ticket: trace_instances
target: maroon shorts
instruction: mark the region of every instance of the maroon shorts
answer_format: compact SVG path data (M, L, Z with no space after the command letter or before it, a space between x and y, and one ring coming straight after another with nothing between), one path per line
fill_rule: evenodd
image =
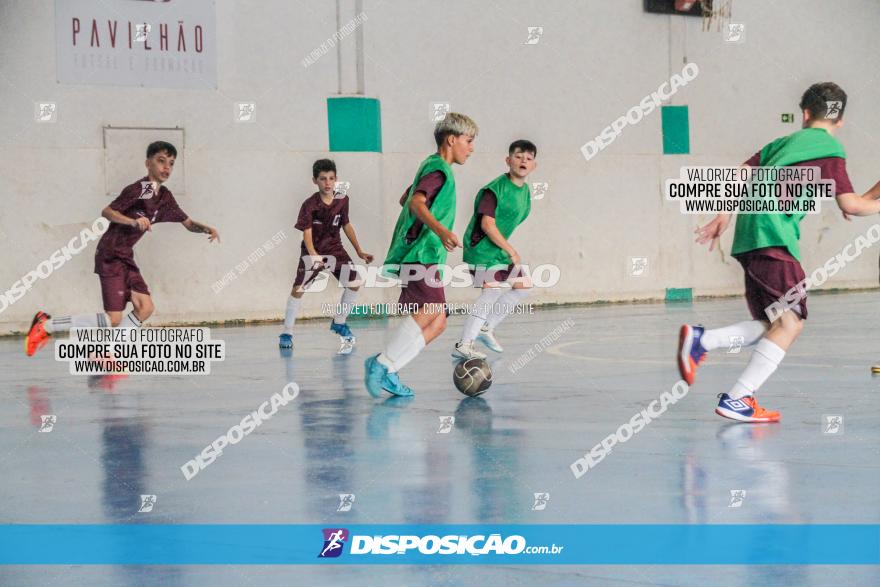
M784 302L785 294L806 278L801 264L782 247L772 247L748 252L735 256L745 270L745 294L748 306L753 319L768 321L768 317L765 309L775 302ZM792 309L803 319L807 319L807 300L805 295Z
M398 301L400 305L411 310L416 309L421 310L424 305L428 304L440 306L434 310L442 308L446 312L445 303L446 305L445 291L439 275L438 265L405 264L400 266L400 275L402 279L406 276L407 267L425 267L425 278L409 278L405 283L401 282L401 293Z
M150 295L149 289L138 268L133 260L114 258L107 259L96 255L95 260L95 271L99 276L101 287L104 310L108 312L124 311L127 304L131 299L131 293L135 292L146 295Z
M511 274L516 266L511 264L506 267L502 267L474 269L469 269L470 274L474 277L473 286L481 289L485 283L496 282L505 282L511 278ZM524 273L521 271L513 276L515 278L525 277Z
M294 287L305 284L307 288L318 276L320 272L313 271L305 266L305 254L301 254L294 283ZM356 280L357 276L351 259L346 252L341 252L343 253L334 255L335 260L335 264L332 270L333 275L339 282L342 272L343 266L349 265L351 268L347 275L349 280ZM328 257L323 257L326 264Z

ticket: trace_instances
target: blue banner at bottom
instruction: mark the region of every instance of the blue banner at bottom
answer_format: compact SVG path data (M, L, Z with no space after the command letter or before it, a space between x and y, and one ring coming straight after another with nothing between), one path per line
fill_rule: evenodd
M339 526L307 525L0 525L0 565L200 565L229 564L250 565L325 564L595 564L625 565L704 564L731 565L779 564L880 565L880 525L355 525Z

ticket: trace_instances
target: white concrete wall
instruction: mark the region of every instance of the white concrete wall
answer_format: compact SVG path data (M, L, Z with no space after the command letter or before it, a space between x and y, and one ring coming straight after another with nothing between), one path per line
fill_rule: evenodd
M848 91L847 123L839 135L848 150L848 168L856 189L865 190L878 179L873 161L880 124L875 80L880 58L869 46L880 18L880 6L873 0L850 0L827 15L827 3L816 0L734 0L733 21L746 24L746 43L726 44L718 32L702 33L700 19L643 14L641 2L597 1L478 3L464 1L363 2L365 94L381 100L384 154L333 153L342 179L352 182L352 218L365 248L382 259L397 212L396 200L422 158L433 149L429 104L446 100L481 125L474 156L457 173L459 204L456 231L463 232L475 190L501 172L508 142L525 137L537 142L539 167L531 180L551 183L547 198L533 202L532 218L515 234L513 242L528 262L560 264L563 281L533 298L537 303L662 298L667 287L693 287L696 295L740 292L742 277L738 264L725 253L711 254L693 244L692 232L701 219L683 216L661 196L662 181L685 164L736 165L769 141L798 127L780 123L780 112L796 112L800 94L812 82L834 80ZM334 2L217 0L218 90L167 90L59 84L55 81L54 1L8 0L0 4L0 202L0 238L7 253L0 268L2 292L98 216L109 199L105 191L104 126L183 127L186 136L180 152L187 174L177 193L180 204L193 218L218 226L224 243L216 247L176 226L160 225L137 246L136 256L157 302L156 322L280 318L296 265L300 235L292 228L300 202L311 193L310 162L328 154L326 98L339 91L337 52L331 51L307 69L299 61L337 29ZM660 111L651 114L587 163L578 148L680 69L686 60L698 63L701 74L670 102L690 106L691 155L662 156ZM0 333L23 329L37 307L56 314L93 311L100 307L99 281L92 273L92 246L0 314ZM803 223L803 264L809 272L869 226L873 218L846 223L830 209ZM216 295L210 286L280 228L289 239ZM830 282L828 287L863 287L877 284L877 255L872 250ZM59 122L37 125L32 117L35 100L58 103ZM257 123L241 124L232 120L235 101L257 102ZM303 312L315 316L336 291L308 296ZM647 256L650 268L642 278L628 275L632 256ZM364 302L395 300L398 290L367 291ZM545 27L538 45L523 45L528 25ZM346 44L343 88L351 86L352 53ZM471 290L448 291L451 301L470 301ZM131 181L141 176L142 168L131 169Z

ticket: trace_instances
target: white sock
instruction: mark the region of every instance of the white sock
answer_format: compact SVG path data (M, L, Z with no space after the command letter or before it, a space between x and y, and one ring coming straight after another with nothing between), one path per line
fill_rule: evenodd
M346 322L347 318L351 311L354 303L357 298L358 293L359 292L351 289L345 288L340 299L339 305L332 321L337 324L343 324Z
M291 335L293 334L293 329L296 317L298 313L301 298L297 298L290 296L287 301L284 323L284 328L283 333Z
M426 345L421 329L411 316L406 316L401 324L393 334L385 349L377 358L378 362L387 368L391 372L399 371L415 358Z
M764 337L757 345L747 366L728 395L733 399L739 399L743 397L753 395L773 373L781 362L786 354L784 350L773 342Z
M498 299L493 308L492 312L487 320L488 330L494 330L500 322L513 312L516 306L530 294L530 289L525 288L519 289L512 289L508 291Z
M756 344L763 336L767 329L766 323L759 320L750 320L741 322L728 326L711 330L706 329L701 338L701 344L708 351L714 350L720 348L729 348L737 342L733 337L742 337L742 342L738 346L746 347Z
M65 316L58 316L48 320L44 323L44 327L48 333L67 332L72 328L99 327L111 327L109 317L104 313L98 313L92 314Z
M473 341L476 337L492 311L494 305L498 300L508 290L498 287L483 288L481 294L475 304L474 311L466 318L463 329L461 339L462 342Z
M134 313L135 312L130 312L127 316L123 318L119 326L117 327L126 328L140 328L142 325L142 321L140 321Z

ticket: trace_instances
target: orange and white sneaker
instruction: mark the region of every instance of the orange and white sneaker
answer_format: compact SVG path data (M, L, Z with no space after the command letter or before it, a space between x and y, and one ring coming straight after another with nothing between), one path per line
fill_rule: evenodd
M780 412L770 411L759 406L754 396L746 396L739 399L732 399L727 393L719 394L719 403L715 410L716 414L726 418L743 422L759 423L770 422L779 422L781 418Z
M25 341L25 351L27 356L32 356L46 344L52 336L46 330L44 324L51 316L39 310L34 317Z
M681 327L679 341L677 359L680 375L689 386L693 385L697 369L705 360L707 352L701 343L701 338L704 332L704 328L700 326L693 326L685 324Z

